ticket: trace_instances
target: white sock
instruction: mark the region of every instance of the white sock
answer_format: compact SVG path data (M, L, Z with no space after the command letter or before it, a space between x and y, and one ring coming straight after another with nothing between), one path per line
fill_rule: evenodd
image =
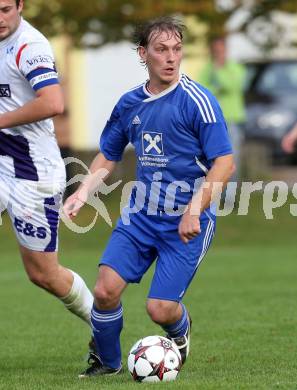
M71 270L68 270L73 274L74 280L73 278L73 283L69 293L65 297L59 298L64 304L67 309L82 319L86 322L91 326L91 311L93 304L93 296L82 278L76 273Z

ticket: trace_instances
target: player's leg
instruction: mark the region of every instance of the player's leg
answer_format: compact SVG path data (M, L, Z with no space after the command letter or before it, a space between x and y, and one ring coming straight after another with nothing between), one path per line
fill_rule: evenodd
M151 299L149 298L147 302L147 311L153 321L158 324L163 328L166 333L166 337L167 337L175 341L180 351L182 359L182 363L184 363L189 353L190 341L191 319L185 306L183 303L161 299Z
M187 244L182 243L177 234L171 231L162 233L159 250L159 257L157 261L155 273L152 282L147 305L147 310L153 321L161 325L166 332L168 337L174 340L178 346L184 363L189 352L190 339L191 319L184 304L181 301L187 289L208 249L213 237L215 223L210 219L206 218L201 221L201 233Z
M160 324L167 333L172 337L176 337L183 336L187 331L189 327L189 316L187 312L186 308L183 303L179 302L166 300L162 299L151 299L149 298L147 302L147 311L151 318L154 322Z
M90 366L78 376L81 378L101 375L116 374L121 371L121 355L120 336L123 326L123 309L120 301L122 293L127 284L117 272L108 266L103 265L99 267L98 276L94 290L94 304L92 309L91 318L93 333L96 349L96 354L90 354L89 362Z
M61 204L63 186L63 182L55 184L55 190L52 185L48 184L26 182L25 180L20 180L12 179L8 210L16 236L20 246L20 251L26 271L30 279L37 285L48 291L62 300L66 307L72 312L90 324L90 314L93 301L93 296L79 275L61 266L58 262L57 250L58 246L59 209Z
M157 255L146 242L139 242L136 238L137 235L137 226L131 226L126 228L118 226L113 232L101 260L96 285L94 291L94 305L91 318L97 353L98 357L87 370L82 373L80 377L87 377L96 375L113 374L119 372L121 365L120 335L123 324L123 312L120 300L122 294L128 283L138 283L145 272Z
M48 252L34 251L20 245L20 251L25 269L29 278L33 283L59 298L68 310L90 324L90 316L93 303L93 297L83 279L75 272L64 267L59 264L57 252Z

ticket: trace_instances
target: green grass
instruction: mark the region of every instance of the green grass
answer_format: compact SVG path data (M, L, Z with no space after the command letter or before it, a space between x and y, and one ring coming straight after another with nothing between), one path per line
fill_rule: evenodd
M138 389L149 389L157 387L187 389L297 389L296 329L297 321L296 298L297 294L296 279L296 219L289 214L287 206L278 210L273 221L265 221L259 199L255 198L248 216L232 216L220 218L214 243L184 299L193 319L192 345L190 358L175 383L148 385L134 383L126 369L123 374L116 377L79 381L76 375L86 366L83 360L90 332L83 323L65 311L61 303L28 282L17 252L17 247L6 216L1 228L0 321L1 344L0 351L0 389ZM86 235L73 234L62 225L60 238L61 262L80 273L92 288L97 272L97 263L110 231L104 221L98 221L96 227ZM145 299L148 291L151 273L148 273L141 285L129 286L123 298L125 325L122 335L123 358L125 369L127 353L134 342L141 337L162 332L157 326L151 323L145 311ZM90 220L90 215L86 210L78 219L82 225ZM113 218L114 222L118 211L114 201L108 208L114 210Z

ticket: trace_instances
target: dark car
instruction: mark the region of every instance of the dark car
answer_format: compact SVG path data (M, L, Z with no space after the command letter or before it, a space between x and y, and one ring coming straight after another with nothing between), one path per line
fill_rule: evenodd
M275 60L264 62L251 62L246 64L247 70L247 79L245 96L246 98L247 120L245 127L245 138L248 140L255 140L264 143L269 150L274 162L288 162L288 156L281 150L281 139L293 126L297 121L297 60Z

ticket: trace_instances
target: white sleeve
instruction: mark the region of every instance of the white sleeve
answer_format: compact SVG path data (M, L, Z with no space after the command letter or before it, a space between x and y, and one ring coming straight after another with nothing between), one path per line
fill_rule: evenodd
M38 42L30 43L22 45L18 51L16 58L16 63L20 71L29 82L31 86L35 91L46 86L60 83L58 82L58 75L56 70L54 57L49 43L45 41L46 42Z

